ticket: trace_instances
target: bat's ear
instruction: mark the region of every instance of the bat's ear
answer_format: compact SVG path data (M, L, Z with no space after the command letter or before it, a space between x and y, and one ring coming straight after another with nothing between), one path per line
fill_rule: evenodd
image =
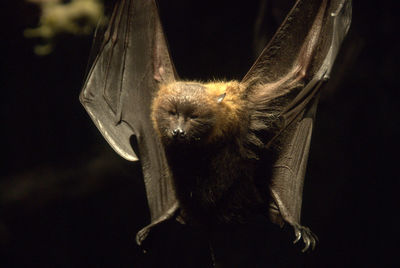
M221 103L224 99L226 95L226 92L218 96L217 101L217 103Z

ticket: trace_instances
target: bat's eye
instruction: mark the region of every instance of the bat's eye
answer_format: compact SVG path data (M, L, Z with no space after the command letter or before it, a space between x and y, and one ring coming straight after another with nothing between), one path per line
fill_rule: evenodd
M172 116L176 116L177 113L174 111L169 111L169 114Z
M198 115L192 114L188 116L190 117L188 118L193 119L197 119L198 117Z

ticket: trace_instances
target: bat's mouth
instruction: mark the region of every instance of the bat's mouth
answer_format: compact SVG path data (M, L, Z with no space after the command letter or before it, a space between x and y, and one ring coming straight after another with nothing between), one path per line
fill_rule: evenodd
M171 135L168 142L170 146L184 147L189 148L187 147L192 147L200 144L201 140L200 138L188 136L189 135Z
M194 139L190 138L186 136L178 136L176 137L172 137L171 143L179 145L184 145L189 146L199 143Z
M171 142L174 144L188 144L189 142L189 141L186 137L182 137L178 136L176 137L172 137Z

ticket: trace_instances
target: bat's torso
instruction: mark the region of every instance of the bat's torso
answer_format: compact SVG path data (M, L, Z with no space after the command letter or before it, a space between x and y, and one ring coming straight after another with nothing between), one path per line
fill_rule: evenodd
M253 181L255 169L255 160L242 158L237 150L236 146L233 142L228 140L225 144L221 144L213 146L193 149L177 148L170 148L167 152L167 158L172 171L177 196L182 208L182 215L185 221L197 223L208 224L235 222L242 222L245 215L249 213L253 207L256 208L261 200Z

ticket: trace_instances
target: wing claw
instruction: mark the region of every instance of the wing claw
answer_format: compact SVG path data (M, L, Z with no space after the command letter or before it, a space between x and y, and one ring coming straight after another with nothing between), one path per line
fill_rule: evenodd
M296 238L293 242L293 244L295 244L299 241L300 241L302 235L300 230L299 229L295 227L295 234Z

